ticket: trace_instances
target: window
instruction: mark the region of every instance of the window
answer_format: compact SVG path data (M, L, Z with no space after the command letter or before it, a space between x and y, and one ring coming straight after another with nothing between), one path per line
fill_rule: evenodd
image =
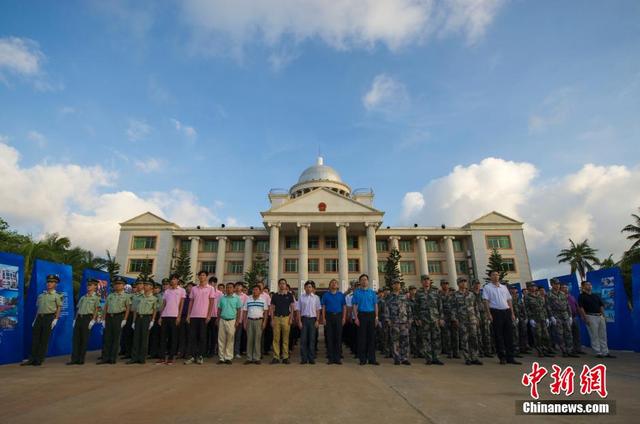
M130 259L129 266L129 273L139 273L146 269L147 273L151 273L153 266L153 259Z
M415 274L415 262L413 261L400 261L399 264L401 273L406 274Z
M338 238L334 237L325 236L325 249L337 249L337 239Z
M399 251L402 252L409 252L413 251L413 244L411 240L399 240Z
M256 252L261 253L265 253L269 251L269 241L267 240L258 240L256 243Z
M245 241L243 240L231 240L230 247L230 252L242 252L244 251Z
M214 274L216 271L216 261L203 261L201 267L201 269L209 274Z
M230 261L228 262L227 263L227 273L230 274L242 274L243 270L243 261Z
M153 236L133 236L133 245L132 250L148 250L156 248L156 241L157 237Z
M325 273L334 273L338 272L338 260L336 259L325 259L324 263L325 265Z
M453 247L455 252L462 252L463 250L463 244L462 240L453 239Z
M297 273L298 271L298 259L292 258L285 258L284 261L284 272L287 273Z
M359 263L359 259L353 258L355 259L348 259L348 272L351 273L359 273L360 271Z
M504 271L512 272L516 272L515 261L513 258L503 258L503 260L502 267Z
M202 251L205 252L217 252L218 248L218 241L216 240L204 240L204 241L202 245Z
M376 248L377 252L385 252L389 250L388 244L387 240L376 240Z
M426 240L426 247L428 252L439 252L440 250L439 244L437 241L433 240Z
M383 273L386 272L386 261L378 261L378 271L379 273Z
M509 236L487 236L487 247L490 249L511 249L511 242Z
M184 239L180 241L180 249L184 250L189 251L191 246L191 240Z
M285 239L285 249L298 249L299 247L299 238L296 236L286 236Z
M348 249L358 249L359 247L358 241L358 237L356 236L348 236L347 239L347 245Z
M466 261L456 261L456 269L457 273L463 274L467 274L468 270Z
M308 272L311 273L318 273L320 272L319 267L319 259L315 258L311 259L308 259Z
M442 272L441 262L439 261L434 261L436 262L429 261L428 264L428 270L430 274L441 274Z
M320 247L320 245L319 236L309 236L308 239L308 248L311 249L319 249Z

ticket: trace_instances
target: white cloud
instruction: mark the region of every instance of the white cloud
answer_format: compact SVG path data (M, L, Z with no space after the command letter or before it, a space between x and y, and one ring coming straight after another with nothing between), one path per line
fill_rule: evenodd
M187 125L183 124L183 123L176 119L172 118L171 121L178 132L191 139L193 139L197 137L197 132L194 127Z
M134 164L136 168L145 173L150 173L158 171L164 166L164 162L162 160L155 158L149 158L145 160L135 160Z
M143 196L127 191L109 191L118 177L99 166L82 166L74 164L59 165L41 164L30 167L22 167L19 162L20 156L16 149L2 142L0 146L0 191L3 197L0 203L0 215L14 227L22 231L28 231L38 236L48 232L57 232L69 237L74 244L90 249L96 254L103 255L106 248L115 251L120 223L148 210L181 225L189 226L200 225L219 225L222 221L215 213L215 203L210 207L201 204L194 194L177 189L166 192L154 192ZM232 222L234 218L226 218L225 222Z
M530 115L528 125L529 133L542 133L546 131L550 128L562 124L567 118L571 109L570 97L572 92L571 88L565 87L552 93L545 98L540 107L538 107L538 111Z
M598 256L605 257L612 253L618 258L630 245L619 230L631 220L630 216L640 205L640 167L585 165L576 172L548 180L538 180L539 171L532 163L507 161L499 158L487 158L479 163L466 166L456 166L450 174L428 182L421 192L406 193L403 202L402 220L404 224L418 223L431 226L443 222L448 225L462 225L484 214L494 210L525 222L525 234L535 276L545 277L567 273L566 266L557 264L556 254L568 244L568 237L578 241L589 239L591 246L599 250Z
M137 141L145 139L149 135L152 130L151 126L149 125L143 120L130 119L126 131L127 138L131 141Z
M27 133L27 139L31 141L37 143L38 147L42 148L46 146L47 141L46 137L42 134L34 130L32 130Z
M367 110L380 110L390 112L406 105L409 101L409 97L405 85L391 77L385 74L380 74L375 77L369 90L362 98L362 103Z
M504 2L500 0L340 0L328 2L324 0L238 0L231 2L223 0L189 0L182 2L183 18L186 24L193 29L194 37L203 48L225 50L219 46L230 43L241 52L243 45L255 40L262 42L269 46L275 46L284 42L299 43L306 40L317 39L336 49L343 50L354 48L370 48L379 43L395 50L409 44L423 42L432 32L443 35L462 34L470 44L481 38Z
M41 67L45 57L38 45L35 41L26 38L12 37L0 38L0 71L4 70L16 74L24 76L37 76L41 71Z

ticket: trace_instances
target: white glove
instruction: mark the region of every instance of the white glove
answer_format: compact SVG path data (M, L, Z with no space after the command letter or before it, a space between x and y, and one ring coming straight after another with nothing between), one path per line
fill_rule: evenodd
M557 323L557 321L555 317L551 317L551 323L554 325L558 324Z
M54 319L51 324L51 329L53 329L56 325L58 321L58 319Z
M92 328L95 324L95 320L92 319L89 323L88 327L90 331Z
M33 326L34 328L35 324L37 318L34 318L34 320L32 324L32 328Z
M76 319L74 319L72 323L72 328L75 328Z
M121 323L121 328L123 328L126 324L126 320L122 320Z
M131 327L133 331L134 329L135 331L135 323L132 323Z
M154 322L152 320L149 324L149 330L154 326Z
M516 317L515 322L516 325L519 324L519 318L517 318Z
M546 327L550 327L549 326L550 322L549 324L549 319L545 319L545 323Z
M568 321L570 327L573 323L573 318L571 317L569 317Z
M530 324L532 328L535 328L536 327L536 323L535 320L531 319L529 320L529 324Z

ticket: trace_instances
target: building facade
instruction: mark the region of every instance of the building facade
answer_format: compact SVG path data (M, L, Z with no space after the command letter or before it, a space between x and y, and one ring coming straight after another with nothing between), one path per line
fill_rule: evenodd
M374 288L384 285L384 270L388 254L396 248L402 256L399 264L405 283L418 285L421 274L429 274L436 282L447 279L454 288L458 276L483 279L491 250L496 247L503 257L510 282L524 282L532 279L522 223L496 212L491 212L461 227L392 227L383 225L384 212L373 207L374 193L370 190L351 190L334 169L323 164L321 157L318 162L305 170L290 190L271 190L269 194L270 208L261 213L263 225L254 227L181 227L149 212L142 214L121 224L116 258L125 276L135 277L147 265L157 277L168 276L181 248L190 251L192 273L202 270L217 276L219 282L240 281L256 261L265 261L268 268L267 283L275 291L278 278L285 277L292 287L299 287L307 280L314 280L319 287L327 287L330 279L337 278L343 290L362 273L367 273Z

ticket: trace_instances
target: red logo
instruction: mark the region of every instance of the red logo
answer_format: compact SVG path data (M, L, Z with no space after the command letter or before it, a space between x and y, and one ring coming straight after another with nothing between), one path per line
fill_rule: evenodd
M601 398L606 398L608 394L606 380L606 366L602 364L598 364L592 367L584 365L579 377L580 390L580 394L585 395L593 393L597 393ZM553 371L550 375L553 381L549 386L551 394L556 395L560 395L563 391L566 397L574 393L574 384L575 372L571 366L564 369L559 366L554 364L552 367ZM523 374L521 382L525 387L530 387L530 396L534 399L539 399L538 385L548 373L548 370L537 362L532 362L532 372Z
M326 204L324 202L320 202L318 205L318 210L321 212L325 212L326 210Z

